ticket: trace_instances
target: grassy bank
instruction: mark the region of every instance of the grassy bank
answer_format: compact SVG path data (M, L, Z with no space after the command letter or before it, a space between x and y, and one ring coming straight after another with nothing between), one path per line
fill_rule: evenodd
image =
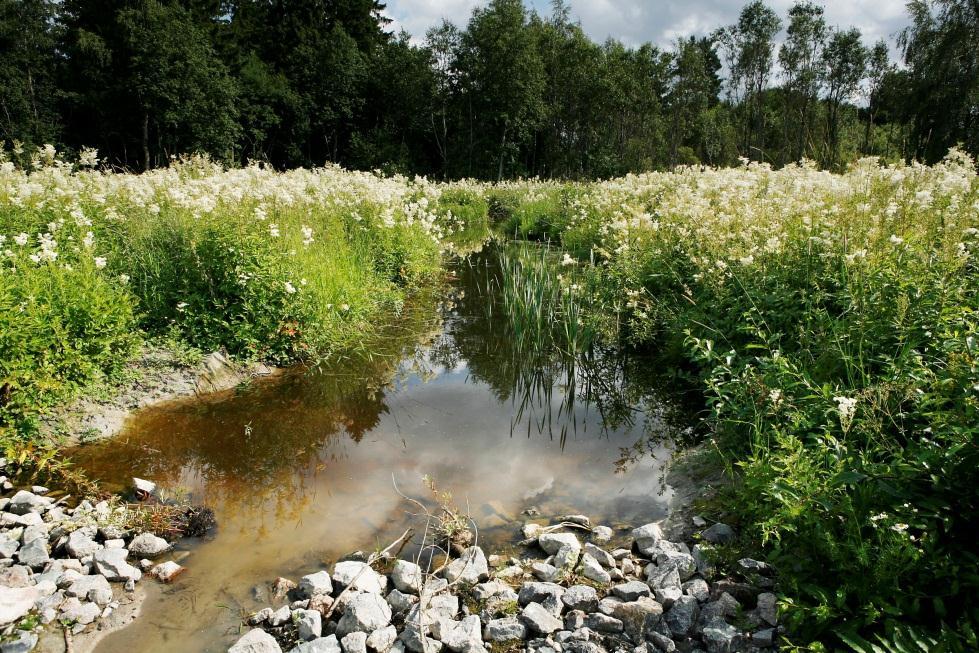
M495 190L508 205L505 232L559 243L602 283L600 311L623 325L621 336L656 359L689 371L706 396L702 432L736 480L721 507L738 523L747 545L762 548L782 572L783 609L791 643L805 650L850 649L865 651L974 650L979 616L973 596L979 588L975 517L979 512L979 291L979 184L974 163L955 151L941 165L886 167L865 160L842 176L797 166L775 171L763 166L642 175L589 185L515 184Z
M486 207L481 195L460 184L448 191L422 180L387 178L329 168L278 173L257 167L227 170L201 159L188 159L148 174L132 175L82 169L49 156L28 172L3 162L0 174L0 420L3 441L28 441L37 418L47 407L70 398L95 381L112 380L148 337L206 351L223 348L240 360L264 360L282 364L302 360L317 360L361 347L380 314L397 314L408 294L440 273L443 253L481 238L486 226Z

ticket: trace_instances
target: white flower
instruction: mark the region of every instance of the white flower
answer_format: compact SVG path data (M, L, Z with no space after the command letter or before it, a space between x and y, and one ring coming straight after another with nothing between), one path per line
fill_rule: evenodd
M188 302L179 302L176 307L179 312L184 312L185 308L188 306Z
M101 269L105 267L107 262L105 257L95 257L94 262L95 262L95 266L99 269Z
M280 232L277 224L270 224L269 228L271 237L276 238L280 236Z
M345 312L350 310L350 305L345 303L341 305L341 310Z
M22 232L15 236L14 237L14 241L17 245L21 246L25 246L28 242L29 238L28 234Z
M128 284L130 280L130 276L126 274L120 274L119 279L123 284Z
M292 283L287 281L286 283L285 281L285 289L288 294L293 294L297 292L297 290L293 285Z
M837 409L840 416L841 425L845 431L849 429L857 406L857 399L844 396L836 396L832 399L837 403Z
M88 231L83 239L83 243L86 248L91 248L94 243L94 235L92 231Z
M892 234L889 239L890 243L891 243L895 245L899 245L903 243L904 239L894 234Z
M561 263L562 266L567 266L574 265L575 261L568 253L564 253Z
M303 245L307 246L314 241L313 236L313 228L303 225L301 229L304 238L303 241Z

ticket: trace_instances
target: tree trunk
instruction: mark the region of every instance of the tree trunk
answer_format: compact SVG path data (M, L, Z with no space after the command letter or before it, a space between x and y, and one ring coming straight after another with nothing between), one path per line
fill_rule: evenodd
M147 172L150 168L149 130L149 119L150 119L148 111L144 111L142 129L143 170Z

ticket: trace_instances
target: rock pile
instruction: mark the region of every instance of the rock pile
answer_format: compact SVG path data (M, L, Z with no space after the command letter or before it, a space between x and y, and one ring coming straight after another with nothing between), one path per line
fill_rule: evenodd
M663 652L722 653L775 651L778 632L772 569L762 562L743 558L737 577L719 578L712 561L712 548L735 537L732 529L719 523L702 531L695 545L668 541L657 523L635 528L622 548L610 548L614 533L604 526L591 529L585 517L570 522L565 516L559 525L546 528L534 523L524 526L525 559L486 556L478 547L471 547L434 576L410 561L396 560L385 576L361 561L338 562L331 575L325 570L303 577L298 584L280 579L275 586L294 588L281 595L286 604L254 613L246 622L251 628L228 653L461 653L523 650L539 653ZM582 542L577 533L587 529L590 541Z
M165 581L173 579L183 569L174 562L155 563L151 560L169 551L171 544L151 533L134 533L124 530L126 508L113 506L107 502L92 503L84 500L76 508L68 508L48 496L46 488L36 486L28 490L17 490L12 496L0 498L0 653L22 653L32 650L38 642L37 627L56 621L68 625L76 635L106 618L119 608L119 600L124 592L133 592L144 571ZM0 486L8 493L14 489L7 477L0 475ZM0 459L0 474L6 471L7 462Z

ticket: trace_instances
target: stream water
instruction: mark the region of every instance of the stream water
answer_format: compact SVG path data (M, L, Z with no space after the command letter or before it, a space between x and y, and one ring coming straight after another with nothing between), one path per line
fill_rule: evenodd
M455 266L449 294L428 301L420 300L383 328L367 354L314 370L298 370L233 391L158 405L133 416L120 437L80 448L73 456L80 466L111 488L125 486L133 476L154 480L170 495L185 495L214 509L219 527L207 539L182 541L176 556L189 570L170 586L144 581L150 595L136 623L105 638L96 649L102 653L222 651L235 639L242 614L270 604L267 585L279 575L296 580L351 552L383 546L419 520L398 492L422 499L430 495L422 480L426 475L474 517L483 546L497 551L518 540L523 511L535 507L544 517L579 512L614 527L641 524L665 515L670 496L661 467L668 450L654 443L667 432L660 396L642 366L614 349L572 359L551 351L531 354L518 349L496 302L492 250Z

